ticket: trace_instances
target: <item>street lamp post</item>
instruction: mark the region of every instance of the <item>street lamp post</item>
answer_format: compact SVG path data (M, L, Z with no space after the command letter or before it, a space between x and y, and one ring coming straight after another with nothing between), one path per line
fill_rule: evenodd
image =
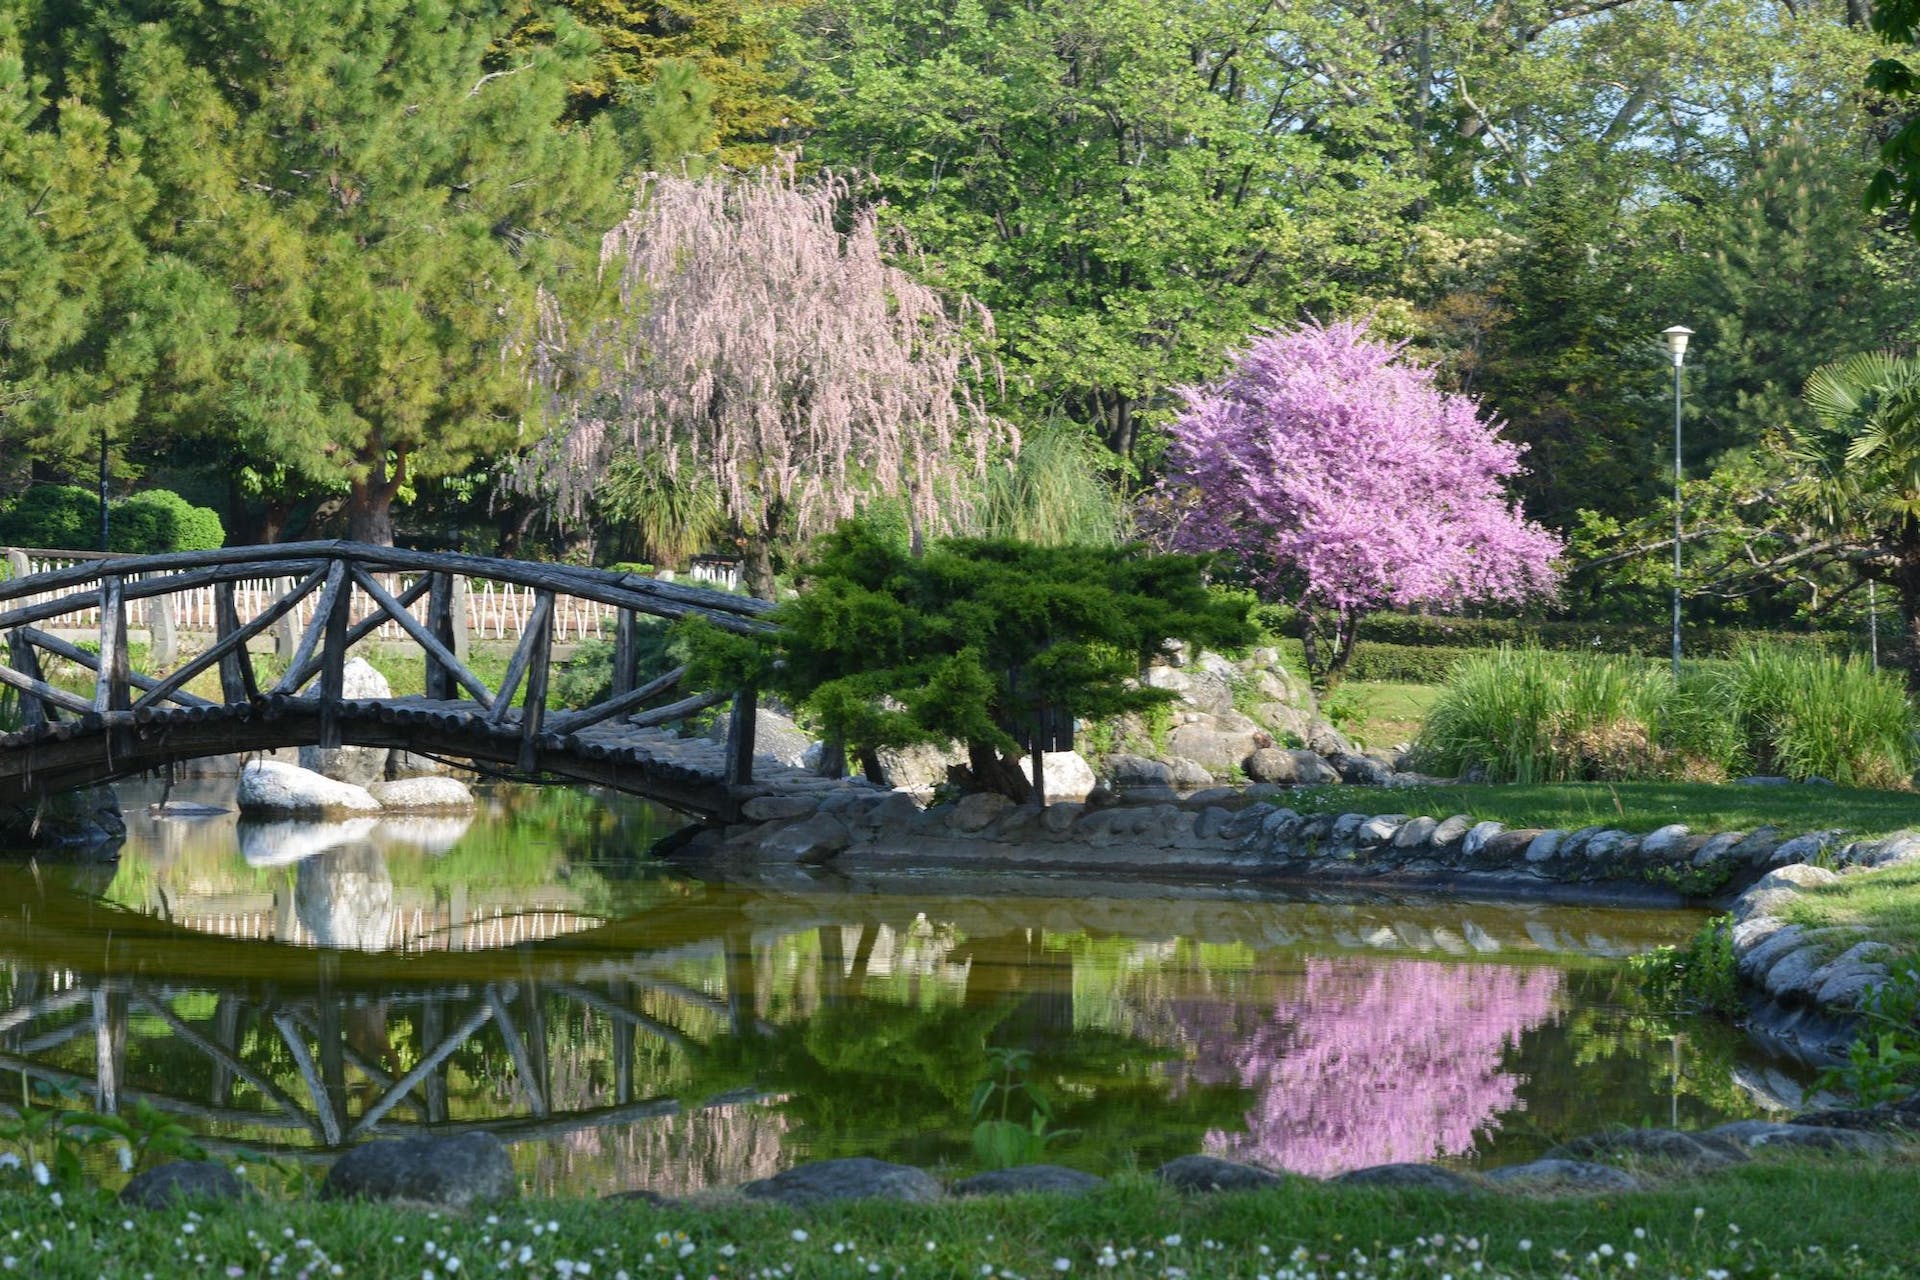
M1664 330L1662 335L1672 359L1674 395L1674 437L1673 456L1674 478L1674 520L1672 606L1672 671L1675 682L1679 682L1682 643L1681 638L1682 510L1682 419L1683 391L1682 374L1686 349L1693 330L1676 324Z

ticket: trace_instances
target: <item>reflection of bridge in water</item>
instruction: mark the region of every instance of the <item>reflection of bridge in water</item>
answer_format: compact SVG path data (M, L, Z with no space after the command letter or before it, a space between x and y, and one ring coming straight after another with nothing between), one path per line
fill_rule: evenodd
M1451 902L1415 904L1366 898L1306 905L1233 891L1048 884L1040 898L930 882L841 884L842 893L668 884L668 907L600 922L580 901L533 904L557 936L465 951L413 945L403 954L305 948L250 939L275 906L240 894L176 902L167 921L0 874L0 1068L84 1095L103 1110L143 1101L189 1122L214 1149L245 1156L318 1155L368 1137L486 1128L508 1142L533 1143L542 1167L591 1167L602 1185L727 1186L778 1168L823 1123L931 1086L886 1074L895 1051L912 1074L952 1061L967 1088L989 1027L1070 1057L1080 1036L1093 1063L1130 1044L1129 1091L1153 1079L1134 1141L1200 1143L1176 1118L1208 1090L1252 1088L1270 1110L1255 1134L1288 1134L1284 1156L1308 1168L1341 1157L1279 1102L1301 1091L1285 1072L1304 1051L1291 1028L1312 1028L1315 1045L1396 1072L1434 1043L1425 1096L1452 1098L1465 1062L1485 1085L1467 1096L1510 1101L1524 1074L1502 1084L1501 1055L1557 1002L1567 969L1679 936L1626 913ZM1415 977L1426 983L1405 1019L1417 1034L1381 1046L1372 1010ZM964 1088L959 1102L899 1112L964 1135ZM402 890L395 913L426 924L439 891ZM1330 1076L1315 1107L1378 1105L1372 1093L1350 1098ZM494 903L476 891L468 911L492 925ZM1503 981L1529 997L1485 1007ZM1448 1050L1471 1024L1475 1054ZM811 1110L809 1090L840 1090ZM1338 997L1315 1003L1315 977ZM1062 1085L1068 1107L1093 1103Z

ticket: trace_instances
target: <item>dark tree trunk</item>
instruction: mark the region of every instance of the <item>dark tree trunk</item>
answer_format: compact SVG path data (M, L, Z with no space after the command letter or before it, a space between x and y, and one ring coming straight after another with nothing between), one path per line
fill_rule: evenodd
M349 540L384 546L393 546L392 504L406 480L407 454L402 450L389 473L385 452L377 435L371 443L372 456L366 459L368 468L365 477L351 481L349 498L347 535Z
M1003 756L989 745L969 740L968 746L969 762L968 769L974 789L996 792L1007 796L1019 803L1025 803L1032 798L1033 789L1017 758Z

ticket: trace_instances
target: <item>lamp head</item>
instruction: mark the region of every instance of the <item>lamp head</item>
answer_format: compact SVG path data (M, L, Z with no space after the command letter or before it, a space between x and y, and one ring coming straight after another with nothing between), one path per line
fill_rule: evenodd
M1693 334L1692 330L1676 324L1664 330L1662 334L1672 359L1673 365L1677 368L1682 366L1689 339Z

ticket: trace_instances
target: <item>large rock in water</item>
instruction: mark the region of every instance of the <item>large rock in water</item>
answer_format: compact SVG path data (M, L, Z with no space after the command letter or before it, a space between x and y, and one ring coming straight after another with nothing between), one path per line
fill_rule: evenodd
M1077 751L1044 753L1044 780L1048 800L1081 800L1093 790L1098 781L1090 765ZM1021 772L1032 782L1032 756L1021 756Z
M1154 1176L1175 1190L1198 1193L1205 1192L1253 1190L1277 1186L1285 1180L1284 1176L1258 1167L1204 1155L1188 1155L1169 1161L1156 1170Z
M414 1202L461 1210L475 1205L511 1199L518 1193L518 1183L505 1147L489 1133L472 1133L449 1138L423 1137L368 1143L345 1154L331 1167L320 1191L323 1199L359 1199Z
M367 790L388 811L424 811L469 810L475 807L475 799L471 791L460 781L448 776L419 776L404 779L376 781Z
M313 746L302 746L299 753L299 766L329 778L365 788L386 777L390 749L350 746L324 750ZM392 698L392 690L386 678L363 658L353 658L345 663L343 675L343 697L348 701Z
M275 817L338 817L380 812L381 805L364 787L331 779L310 770L274 761L249 762L240 775L235 802L242 814Z

